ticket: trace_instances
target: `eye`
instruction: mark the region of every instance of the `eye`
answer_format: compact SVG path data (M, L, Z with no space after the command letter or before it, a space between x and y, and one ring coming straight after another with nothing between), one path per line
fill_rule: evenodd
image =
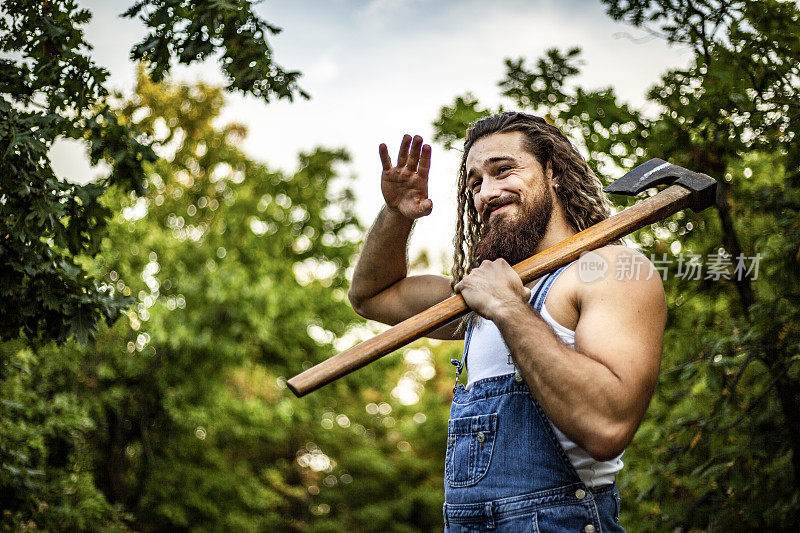
M482 180L480 179L476 179L471 183L469 187L472 192L475 193L480 189L480 187Z
M498 168L498 174L501 174L512 169L512 167L508 165L503 165Z

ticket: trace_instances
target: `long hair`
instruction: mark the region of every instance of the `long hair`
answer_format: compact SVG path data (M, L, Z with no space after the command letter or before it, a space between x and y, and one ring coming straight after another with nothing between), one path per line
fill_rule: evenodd
M452 286L457 283L476 266L475 244L479 241L486 229L475 207L472 192L467 189L466 162L470 149L477 140L494 133L521 132L525 135L524 146L538 161L545 172L550 169L559 186L554 190L565 210L566 219L577 233L609 217L611 210L611 203L603 192L601 183L569 140L560 130L540 117L517 112L506 112L477 120L467 131L458 179L457 227L454 242L455 249L452 271Z

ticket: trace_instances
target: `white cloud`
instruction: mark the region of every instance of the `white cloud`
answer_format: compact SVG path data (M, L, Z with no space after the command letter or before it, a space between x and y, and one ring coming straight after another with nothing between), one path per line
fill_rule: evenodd
M328 54L322 54L317 61L304 70L304 79L315 84L323 84L334 80L339 77L340 71L340 65Z
M379 24L383 25L392 21L391 17L395 17L416 9L418 4L423 4L426 0L370 0L365 6L358 11L357 16L360 21L366 23Z

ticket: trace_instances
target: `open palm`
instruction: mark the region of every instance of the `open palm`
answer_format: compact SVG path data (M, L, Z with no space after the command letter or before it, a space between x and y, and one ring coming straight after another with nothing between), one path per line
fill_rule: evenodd
M423 139L419 136L405 135L402 140L398 156L397 166L393 166L385 144L380 144L379 151L383 169L381 179L381 188L387 206L411 220L430 214L432 210L432 202L428 197L428 173L430 168L431 154L431 147L423 143Z

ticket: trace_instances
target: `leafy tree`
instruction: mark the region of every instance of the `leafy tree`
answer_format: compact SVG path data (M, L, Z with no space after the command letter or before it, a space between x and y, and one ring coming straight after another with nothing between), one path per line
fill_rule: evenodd
M441 529L443 453L452 375L436 371L459 350L459 343L421 343L298 401L285 387L285 378L374 332L359 320L346 302L346 268L363 233L353 214L353 196L340 168L348 159L345 151L319 148L299 156L299 169L293 173L280 172L251 161L236 148L245 131L239 125L214 126L224 100L218 88L151 82L142 72L134 96L115 111L120 124L140 130L161 158L145 165L145 192L141 196L113 188L101 200L116 216L110 220L98 256L82 263L87 272L136 302L121 321L101 328L94 343L85 347L73 341L31 349L19 340L0 344L4 366L0 368L0 500L2 528L163 531L168 530L277 531L432 531Z
M96 255L110 211L99 200L112 184L142 195L145 182L144 165L157 159L149 144L131 125L121 124L109 106L108 72L92 60L90 44L84 40L83 26L90 21L92 14L74 1L3 0L0 23L0 97L0 295L5 303L0 309L0 339L14 339L21 335L31 339L63 341L73 335L84 343L96 330L98 318L113 319L131 300L110 295L109 287L88 275L76 257ZM144 0L136 2L124 16L140 16L151 32L131 52L132 58L146 60L154 77L159 80L174 63L190 64L220 50L220 62L229 79L228 87L264 99L309 96L297 86L298 72L286 71L274 63L267 37L280 29L256 16L250 0ZM91 163L107 162L112 170L104 181L76 184L87 176L70 176L75 181L63 182L55 177L47 153L57 138L83 139L88 144Z
M628 465L619 479L623 496L623 519L640 531L744 529L791 529L800 506L800 327L800 304L795 291L799 281L800 148L798 142L800 14L795 3L766 0L689 2L607 0L608 14L692 50L693 58L687 67L668 71L647 95L658 114L646 114L618 100L612 88L584 89L571 80L580 70L579 50L551 50L529 67L524 59L506 60L506 74L499 87L515 107L539 113L571 135L604 180L655 156L715 177L720 185L715 208L698 214L686 211L634 234L634 239L654 260L672 263L665 286L670 309L660 384L644 423L625 455ZM447 143L463 137L462 124L473 120L480 102L468 96L442 109L437 135ZM682 253L704 256L706 268L698 280L678 277L676 268ZM740 261L747 268L759 264L758 273L735 270ZM720 266L716 276L708 270L713 262ZM618 198L624 207L635 200Z

